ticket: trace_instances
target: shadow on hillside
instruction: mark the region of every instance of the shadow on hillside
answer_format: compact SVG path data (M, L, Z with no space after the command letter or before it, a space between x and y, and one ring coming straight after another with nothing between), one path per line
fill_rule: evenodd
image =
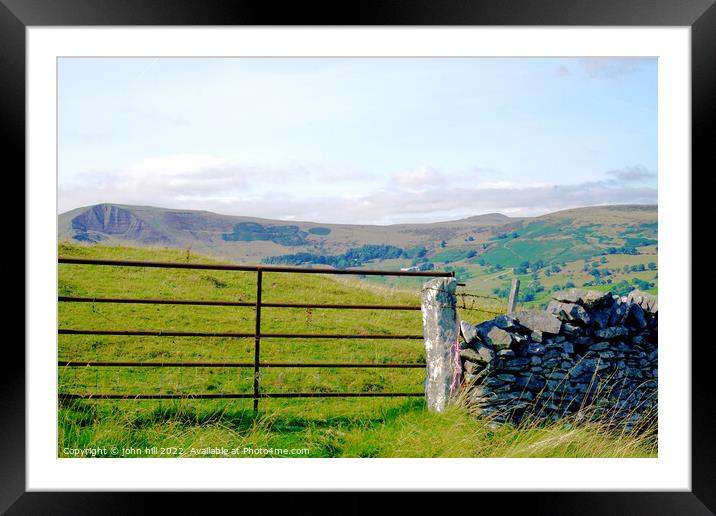
M258 427L283 433L301 432L308 428L318 429L327 428L361 428L366 429L385 424L407 413L425 410L425 403L423 399L410 399L396 406L379 408L374 411L348 415L339 414L320 416L315 415L299 416L292 414L282 414L280 409L273 412L260 412L256 418L252 409L233 409L229 404L207 407L198 402L173 401L169 403L164 402L152 407L143 402L145 406L129 408L119 406L126 403L137 404L134 400L114 402L60 399L59 408L64 411L63 419L79 427L91 426L105 418L122 417L127 427L136 430L172 423L187 427L218 425L239 433L249 433Z

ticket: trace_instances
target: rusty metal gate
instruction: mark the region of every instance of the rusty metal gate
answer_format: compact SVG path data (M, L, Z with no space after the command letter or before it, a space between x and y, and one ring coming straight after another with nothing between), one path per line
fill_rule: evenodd
M133 394L104 394L100 393L80 394L62 392L58 394L61 399L252 399L254 412L258 412L259 399L265 398L394 397L423 396L424 392L292 392L280 393L260 392L260 372L262 368L425 368L425 363L314 363L260 362L261 339L286 338L329 339L382 339L389 340L412 339L423 339L423 335L367 334L350 334L262 333L261 328L261 307L282 308L384 310L420 310L421 306L405 305L377 305L290 303L262 302L262 284L264 272L279 273L383 276L440 277L454 277L455 272L415 271L392 271L268 266L230 265L67 258L59 258L58 263L67 264L178 269L195 269L256 272L256 302L170 299L107 298L58 296L58 302L89 303L117 303L254 307L256 312L254 333L158 331L144 331L122 329L104 330L59 328L57 333L67 335L114 335L133 336L254 338L254 362L142 362L58 361L59 367L206 367L253 368L253 393Z

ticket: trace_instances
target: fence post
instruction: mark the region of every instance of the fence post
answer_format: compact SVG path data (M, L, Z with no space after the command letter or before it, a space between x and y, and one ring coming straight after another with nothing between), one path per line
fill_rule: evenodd
M455 292L457 284L456 278L438 278L424 284L421 293L421 305L426 354L426 378L424 386L428 411L441 412L445 409L449 397L456 389L461 371L459 360L458 337L458 323Z
M520 283L520 279L513 279L510 292L507 309L507 313L515 312L516 303L518 296Z

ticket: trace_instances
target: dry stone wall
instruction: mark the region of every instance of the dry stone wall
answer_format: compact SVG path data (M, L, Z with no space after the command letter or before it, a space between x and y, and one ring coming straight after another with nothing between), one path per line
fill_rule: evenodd
M477 413L491 417L496 421L517 423L528 418L547 418L556 419L569 415L602 419L631 427L656 412L658 365L658 305L656 296L636 290L621 298L608 293L576 289L556 292L546 311L516 311L476 325L464 321L460 323L463 383L468 401Z

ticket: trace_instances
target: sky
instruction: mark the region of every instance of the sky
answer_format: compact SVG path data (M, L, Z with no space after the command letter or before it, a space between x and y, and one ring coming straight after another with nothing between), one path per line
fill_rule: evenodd
M657 203L657 59L567 58L60 58L58 65L58 212L104 202L211 211L224 214L331 223L382 224L444 221L497 212L513 216L533 216L578 206Z

